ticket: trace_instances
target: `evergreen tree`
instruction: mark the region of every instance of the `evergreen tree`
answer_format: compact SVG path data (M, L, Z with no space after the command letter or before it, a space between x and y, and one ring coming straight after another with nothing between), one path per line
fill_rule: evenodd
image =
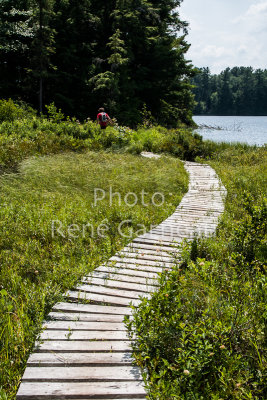
M31 68L28 71L31 84L32 86L32 78L35 82L36 91L39 95L38 97L39 111L43 113L44 89L44 82L49 77L49 73L52 68L51 57L54 51L53 44L54 46L54 30L51 28L50 23L53 13L54 0L32 0L33 20L34 38L31 44L31 60L30 64Z
M2 0L0 4L0 93L1 97L10 97L17 98L22 97L22 90L26 76L26 67L29 63L29 50L34 34L31 24L32 12L27 1L19 0ZM28 100L26 96L25 100Z
M233 108L233 101L232 94L230 88L230 68L227 68L226 70L222 72L220 78L218 88L218 95L217 112L221 115L226 115L230 113L231 115L231 111Z
M141 111L145 104L159 122L173 127L180 121L190 124L194 102L190 80L195 73L193 66L185 59L189 46L186 41L187 24L180 19L178 11L181 1L175 0L160 1L156 0L36 0L19 0L18 15L24 25L23 35L16 38L18 44L13 58L11 52L3 65L19 65L18 70L23 72L19 81L17 71L15 79L11 80L11 87L6 89L4 96L21 97L36 105L38 94L40 112L43 108L43 102L48 103L53 101L68 114L83 118L88 116L95 117L96 109L103 104L120 122L133 125L141 121ZM7 13L12 9L11 4L16 1L2 0L6 7L0 16L2 22L13 23ZM12 37L3 34L5 28L1 25L0 34L4 39L5 49L12 44ZM16 82L20 82L18 93L14 90L18 86ZM0 76L0 85L6 85ZM19 58L19 62L15 64L15 58Z

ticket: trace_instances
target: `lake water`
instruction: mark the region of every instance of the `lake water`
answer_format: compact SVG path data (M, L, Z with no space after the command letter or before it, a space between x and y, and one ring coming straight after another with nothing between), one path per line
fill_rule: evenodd
M203 136L203 138L218 142L241 142L253 145L255 144L261 146L267 143L267 116L194 116L194 120L199 126L198 133Z

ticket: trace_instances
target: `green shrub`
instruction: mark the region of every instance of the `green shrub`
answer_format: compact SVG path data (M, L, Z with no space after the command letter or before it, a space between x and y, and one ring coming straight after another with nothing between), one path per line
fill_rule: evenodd
M266 371L266 359L264 353L264 344L266 340L266 328L267 316L265 306L266 302L267 282L266 276L258 271L253 277L248 273L241 274L236 268L227 269L215 262L198 259L196 263L190 262L185 270L178 267L173 271L163 273L160 280L160 289L150 300L144 299L134 314L134 320L126 322L132 334L138 334L133 346L136 362L143 370L151 399L167 400L172 399L182 400L205 399L244 399L263 400L266 388L264 375Z
M0 123L5 121L10 122L14 121L17 119L22 118L23 114L22 110L10 99L8 100L0 100Z
M57 109L54 102L46 106L47 112L50 120L55 123L59 123L63 121L65 119L65 115L63 113L61 109Z
M26 118L31 118L35 116L36 115L36 111L30 107L30 106L23 102L19 102L15 103L10 99L8 100L0 100L0 123L5 122L13 122L19 119Z

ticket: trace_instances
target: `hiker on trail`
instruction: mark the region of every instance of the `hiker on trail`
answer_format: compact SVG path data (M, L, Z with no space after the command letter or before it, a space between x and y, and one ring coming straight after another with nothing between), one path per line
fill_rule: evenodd
M100 108L98 111L97 120L100 125L101 129L106 129L106 128L108 124L111 120L111 119L107 113L106 113L104 108Z

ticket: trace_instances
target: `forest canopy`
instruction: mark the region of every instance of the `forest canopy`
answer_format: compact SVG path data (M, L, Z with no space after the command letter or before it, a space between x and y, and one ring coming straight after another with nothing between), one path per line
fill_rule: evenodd
M186 41L187 23L180 19L179 12L180 0L97 0L2 0L0 6L0 97L25 101L44 112L44 105L53 102L66 114L80 118L95 117L97 108L104 105L110 114L117 117L120 123L135 125L140 121L144 104L159 123L169 126L177 126L177 120L190 125L194 101L192 91L191 80L195 73L193 66L185 57L189 45Z
M251 67L235 67L231 69L227 68L219 74L211 74L209 68L203 68L199 69L199 73L193 79L195 99L197 103L194 113L198 115L255 115L253 116L267 115L267 70L257 69L255 70Z

